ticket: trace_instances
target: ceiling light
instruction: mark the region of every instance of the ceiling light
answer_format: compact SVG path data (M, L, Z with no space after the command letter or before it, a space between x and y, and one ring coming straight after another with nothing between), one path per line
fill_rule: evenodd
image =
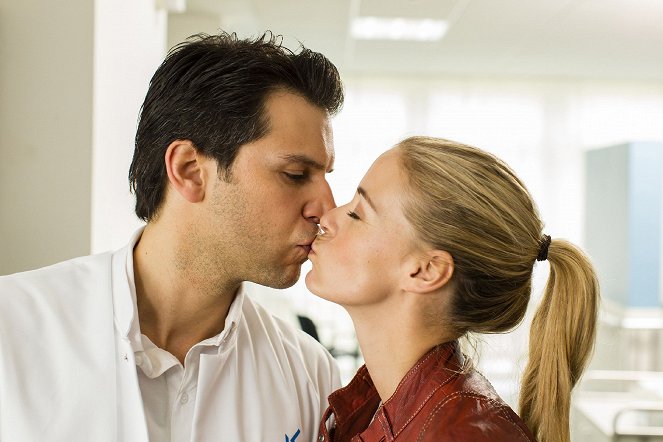
M375 17L355 17L351 24L351 34L353 38L361 40L398 40L421 41L436 41L441 39L448 30L448 23L442 20Z

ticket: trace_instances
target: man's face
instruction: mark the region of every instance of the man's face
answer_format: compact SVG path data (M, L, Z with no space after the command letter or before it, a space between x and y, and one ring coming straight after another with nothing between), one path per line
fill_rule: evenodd
M207 208L204 234L207 238L203 247L213 269L225 273L230 279L245 280L276 288L284 288L293 285L299 278L301 265L306 261L321 215L335 206L325 174L333 168L334 154L332 131L328 114L300 96L285 92L275 92L268 96L265 106L269 127L267 135L258 140L241 146L231 169L231 177L228 182L218 178L212 185Z

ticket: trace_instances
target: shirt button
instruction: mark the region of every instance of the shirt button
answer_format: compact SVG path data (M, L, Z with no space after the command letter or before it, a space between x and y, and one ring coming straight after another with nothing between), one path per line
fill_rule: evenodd
M188 402L189 398L187 394L188 393L182 393L181 397L180 398L180 403L182 404L186 404Z
M322 434L320 434L318 438L318 441L320 442L324 442L325 438L326 437Z
M135 357L135 361L138 366L142 365L143 361L143 359L141 355L136 355Z

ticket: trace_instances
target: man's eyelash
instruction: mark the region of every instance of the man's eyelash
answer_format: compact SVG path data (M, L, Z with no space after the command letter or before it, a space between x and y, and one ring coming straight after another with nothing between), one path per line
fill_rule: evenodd
M284 173L287 178L295 182L305 181L308 177L308 173L304 172L300 174L296 174L285 172Z
M362 219L353 211L348 211L347 214L350 217L354 219L358 220Z

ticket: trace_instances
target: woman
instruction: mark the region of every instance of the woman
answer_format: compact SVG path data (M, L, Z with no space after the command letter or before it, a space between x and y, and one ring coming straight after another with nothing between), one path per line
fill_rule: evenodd
M366 364L347 386L333 393L320 430L319 441L533 441L569 441L570 392L582 373L593 348L599 293L595 274L586 256L571 243L542 234L542 223L533 202L523 184L503 162L482 150L440 139L413 136L380 156L365 175L352 201L327 213L320 221L321 231L309 256L313 267L306 277L307 286L315 294L344 306L351 316ZM459 349L458 339L470 332L495 333L511 330L523 319L530 296L533 264L548 259L551 271L541 304L531 324L529 358L520 393L520 417L505 404Z

